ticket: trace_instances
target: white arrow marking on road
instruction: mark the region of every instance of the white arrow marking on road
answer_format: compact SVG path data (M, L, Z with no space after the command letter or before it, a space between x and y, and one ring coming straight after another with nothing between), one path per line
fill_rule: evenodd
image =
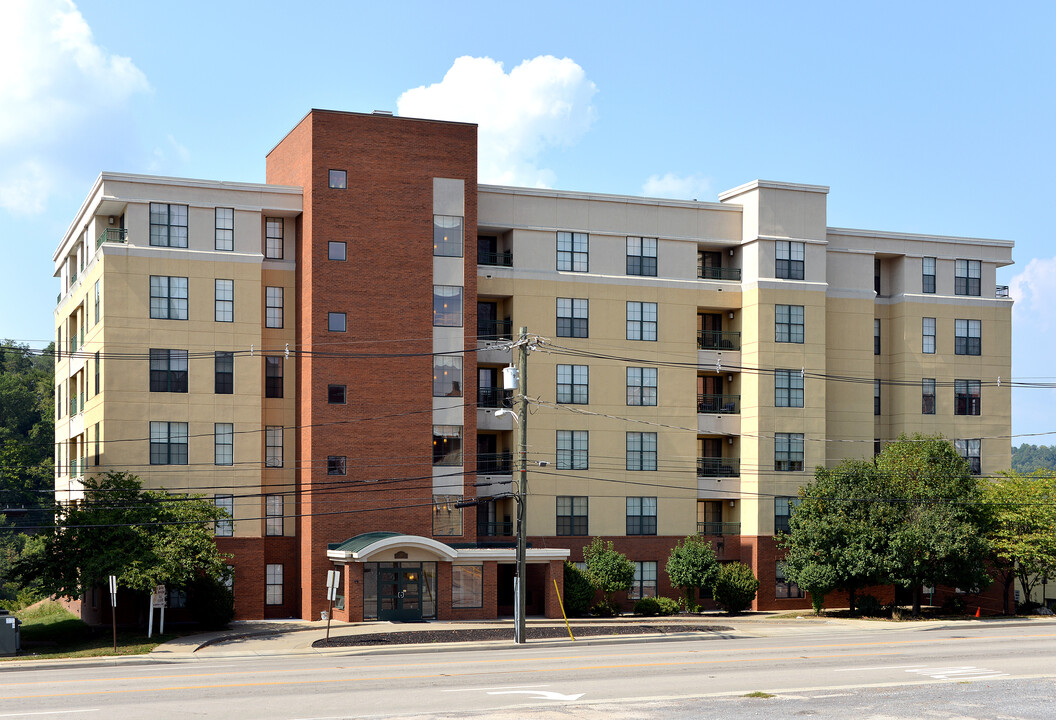
M573 701L583 696L583 693L571 695L565 695L557 692L538 690L513 690L511 691L491 691L486 694L493 695L518 694L527 694L536 696L539 699L545 699L559 701Z
M948 679L952 678L967 679L971 679L990 678L1008 675L997 670L993 670L971 666L958 666L956 667L949 667L927 668L912 670L908 670L905 672L927 675L935 679Z

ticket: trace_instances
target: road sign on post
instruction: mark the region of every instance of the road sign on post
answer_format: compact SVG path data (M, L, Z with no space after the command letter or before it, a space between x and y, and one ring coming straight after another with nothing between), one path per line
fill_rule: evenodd
M327 575L327 596L329 603L329 609L327 615L327 628L326 639L327 645L329 644L330 628L334 601L336 600L338 590L340 583L340 571L334 569L330 569Z
M116 610L117 588L117 578L113 575L109 575L109 588L111 601L113 634L113 649L116 654L117 650L116 629Z
M152 637L153 628L154 608L160 608L160 633L164 634L164 612L167 601L166 585L158 584L150 595L149 606L148 633L148 638Z

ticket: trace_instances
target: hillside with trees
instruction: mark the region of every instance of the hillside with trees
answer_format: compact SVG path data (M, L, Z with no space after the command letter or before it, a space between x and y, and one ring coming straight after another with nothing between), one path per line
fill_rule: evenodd
M1018 473L1029 474L1037 470L1056 471L1056 447L1040 445L1023 444L1012 448L1012 470Z

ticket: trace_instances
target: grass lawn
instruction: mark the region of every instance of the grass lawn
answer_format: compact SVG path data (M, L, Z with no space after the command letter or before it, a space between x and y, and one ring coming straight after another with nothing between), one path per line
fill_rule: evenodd
M21 631L22 654L0 658L0 662L15 659L122 656L148 653L160 644L180 636L173 633L157 635L148 640L144 630L130 631L119 629L117 636L117 652L114 651L113 632L110 626L90 627L56 602L47 601L30 607L15 614L22 620Z

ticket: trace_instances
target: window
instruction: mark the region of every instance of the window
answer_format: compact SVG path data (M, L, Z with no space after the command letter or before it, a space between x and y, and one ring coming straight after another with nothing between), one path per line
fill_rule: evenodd
M801 590L797 584L788 580L786 576L786 563L783 561L777 561L775 571L775 598L779 599L784 598L800 598L805 597L805 593Z
M214 535L221 537L231 537L233 534L233 524L234 496L230 494L218 494L214 496L214 505L227 513L228 519L217 520L214 527Z
M330 312L328 315L328 331L333 332L346 332L346 313Z
M283 358L280 356L265 356L265 398L283 398Z
M100 463L100 446L101 442L100 423L96 422L94 425L94 460L93 465L98 467Z
M215 279L215 296L214 313L216 322L233 322L233 280L225 279Z
M483 565L453 565L452 570L452 608L483 608Z
M936 258L932 257L924 257L922 260L922 293L936 293Z
M328 175L328 184L330 189L347 189L347 172L344 170L330 169Z
M557 469L574 470L588 470L588 431L557 430L557 452L556 459Z
M628 301L626 305L627 309L627 340L657 341L657 303Z
M557 337L563 337L588 338L588 299L564 298L558 297L556 301L557 309Z
M589 366L571 365L559 365L557 367L557 403L588 404L588 378Z
M922 394L922 414L936 414L936 382L934 378L925 378L921 380Z
M881 319L874 319L874 345L873 351L876 356L881 354Z
M955 449L961 457L968 461L971 474L976 475L981 474L981 439L959 439L954 441Z
M97 395L101 392L101 351L96 351L94 358L94 394Z
M433 231L434 235L434 256L463 257L463 218L459 216L434 215Z
M214 423L214 464L219 465L228 466L233 465L233 438L234 432L232 423Z
M151 422L150 423L150 465L188 465L188 424L184 422Z
M174 205L155 203L150 203L149 214L149 245L157 246L186 248L188 244L188 205Z
M328 456L327 461L327 475L342 476L346 475L346 456Z
M101 280L97 280L94 285L94 310L95 324L99 323L102 317L101 294L101 285L100 287Z
M265 536L282 536L284 533L284 497L280 494L269 494L265 496Z
M775 370L775 407L804 407L804 371L792 370Z
M188 393L188 352L184 350L150 348L149 353L150 374L149 385L150 392Z
M150 318L157 319L188 320L188 279L184 277L150 276Z
M557 270L561 271L582 272L588 272L588 255L589 235L585 233L557 232Z
M626 502L626 535L657 535L657 497L627 497Z
M266 605L283 605L283 564L266 564Z
M62 392L62 386L61 384L56 387L56 417L60 419L63 417L63 413Z
M977 416L981 414L981 382L978 380L961 380L955 380L955 415L972 415Z
M955 262L955 294L967 296L981 296L980 280L981 276L981 262L977 260L971 260L957 259Z
M783 533L786 534L790 533L789 519L797 506L800 504L800 498L796 497L780 497L775 497L774 504L774 530L775 534Z
M635 569L632 585L628 592L628 600L638 600L644 598L652 598L657 596L657 561L634 561Z
M804 251L805 247L803 242L785 241L776 241L776 270L775 274L777 278L799 280L804 280Z
M217 207L215 210L215 249L221 251L234 251L233 235L234 215L234 208L225 208Z
M558 496L556 500L556 535L561 536L586 536L588 532L588 498L584 496Z
M265 467L279 468L283 467L283 426L266 426L265 431Z
M462 357L435 355L433 359L433 397L462 397Z
M774 458L775 462L775 471L802 471L804 455L804 433L776 433Z
M922 352L925 354L934 354L936 351L936 318L924 317L922 320Z
M265 223L265 257L269 259L282 259L284 248L284 220L281 218L266 218Z
M775 342L784 343L804 343L804 307L795 305L775 305Z
M328 386L328 404L346 404L346 386L332 384Z
M462 454L462 426L446 425L433 425L433 466L459 466L463 465Z
M214 394L233 394L233 352L225 351L216 351L214 354Z
M657 238L628 237L626 243L627 252L626 265L628 275L657 276Z
M328 259L336 261L346 261L346 243L342 241L328 241Z
M981 354L981 321L975 320L957 319L955 322L955 354L960 355L973 355L977 356Z
M463 288L459 286L434 285L433 296L433 325L441 327L462 327Z
M874 416L878 416L881 415L881 380L877 379L874 382Z
M284 289L281 287L266 287L265 301L266 317L266 328L283 328L284 324L283 312L284 300Z
M630 471L655 471L657 467L657 432L626 432L626 469Z
M464 498L457 495L443 495L433 494L433 514L432 531L434 536L459 536L463 535L462 518L462 510L459 506Z
M657 406L657 368L637 367L628 367L626 371L627 399L627 406Z

